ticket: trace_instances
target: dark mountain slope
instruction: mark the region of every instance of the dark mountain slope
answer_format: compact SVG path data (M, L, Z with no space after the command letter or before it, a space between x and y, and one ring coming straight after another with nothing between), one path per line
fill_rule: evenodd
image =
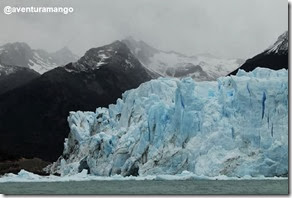
M0 65L0 94L2 94L8 91L25 84L34 79L40 76L38 73L28 68L19 67L15 66L8 66Z
M283 68L288 69L288 31L287 31L279 37L277 41L269 48L263 52L250 59L249 59L240 67L234 71L229 74L230 75L236 75L236 74L240 68L248 72L253 70L257 67L261 67L268 68L276 70L282 69Z
M78 62L69 64L64 67L58 67L44 74L39 78L23 86L0 96L0 155L1 160L23 157L28 158L37 157L44 160L53 161L57 159L62 153L64 139L68 136L69 130L67 119L70 111L93 111L98 107L105 107L115 102L122 94L126 90L138 87L142 83L157 76L150 72L142 66L138 60L132 55L126 45L118 41L109 45L89 50Z

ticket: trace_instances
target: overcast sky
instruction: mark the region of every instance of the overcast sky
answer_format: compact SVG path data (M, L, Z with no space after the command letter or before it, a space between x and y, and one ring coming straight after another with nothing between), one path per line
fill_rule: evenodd
M26 42L33 48L41 48L50 52L66 46L79 55L83 55L88 48L96 47L131 36L139 40L143 40L156 48L164 50L172 50L191 55L202 53L210 53L222 57L233 58L248 58L264 50L276 40L278 36L288 29L288 2L284 0L82 0L26 0L22 1L8 0L1 0L0 21L1 26L0 37L0 44L18 41ZM74 13L66 15L57 13L47 14L43 13L33 14L14 13L10 15L3 14L4 6L70 6L74 7Z

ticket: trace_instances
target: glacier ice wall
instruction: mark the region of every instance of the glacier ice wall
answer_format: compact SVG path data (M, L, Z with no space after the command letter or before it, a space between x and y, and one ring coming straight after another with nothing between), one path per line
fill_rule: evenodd
M57 172L63 175L76 174L86 168L93 175L108 176L118 174L125 176L132 175L178 174L185 170L200 176L208 176L212 177L222 175L240 177L247 175L254 176L282 176L288 174L288 70L275 71L258 67L253 72L246 73L241 69L236 76L223 77L213 82L195 82L190 78L181 79L161 78L144 83L137 88L124 93L122 99L118 99L116 105L111 105L107 108L97 108L95 112L70 112L68 120L71 131L64 144L64 153L50 168L50 172Z

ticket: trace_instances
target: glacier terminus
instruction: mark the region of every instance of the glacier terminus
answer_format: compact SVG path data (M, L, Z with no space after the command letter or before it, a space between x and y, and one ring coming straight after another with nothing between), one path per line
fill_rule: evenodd
M239 70L236 76L221 77L214 81L195 82L191 77L181 79L169 78L159 78L142 84L137 88L125 92L121 98L107 108L97 108L95 112L70 112L68 119L70 130L69 136L65 139L63 155L47 169L52 173L58 173L63 176L77 174L86 169L91 174L101 176L123 175L143 176L159 174L177 175L187 171L199 176L217 177L223 175L229 177L260 176L271 177L288 175L288 70L284 69L276 71L264 68L257 68L251 72Z

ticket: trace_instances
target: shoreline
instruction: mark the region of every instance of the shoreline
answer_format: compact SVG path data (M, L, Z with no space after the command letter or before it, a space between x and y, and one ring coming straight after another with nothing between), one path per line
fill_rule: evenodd
M98 176L87 174L87 170L83 170L82 172L75 175L61 176L51 175L47 176L43 176L39 175L23 170L22 170L17 174L10 173L0 177L0 184L7 183L28 183L51 182L69 182L78 181L82 182L82 181L86 182L91 181L105 181L103 182L110 181L250 181L273 180L288 180L288 177L266 177L262 176L254 177L249 176L239 177L228 177L224 175L213 177L203 176L199 176L187 171L183 171L181 174L173 175L158 175L136 176L130 176L124 177L120 175L108 176Z

